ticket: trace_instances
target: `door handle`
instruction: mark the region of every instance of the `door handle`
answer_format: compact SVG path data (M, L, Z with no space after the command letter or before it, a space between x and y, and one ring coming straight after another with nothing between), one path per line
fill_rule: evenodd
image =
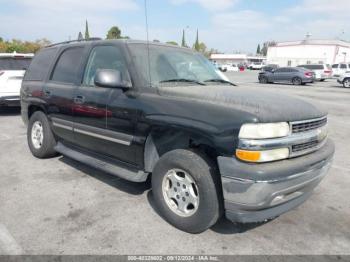
M83 104L85 101L85 97L80 95L76 96L74 99L74 103L79 104Z

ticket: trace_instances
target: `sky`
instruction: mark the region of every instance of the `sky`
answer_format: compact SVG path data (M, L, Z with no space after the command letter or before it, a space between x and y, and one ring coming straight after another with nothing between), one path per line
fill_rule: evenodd
M204 42L208 48L213 48L225 53L238 52L255 52L258 44L267 41L290 41L304 39L306 34L310 32L312 39L333 39L337 38L350 40L349 12L350 8L350 0L204 0L147 0L149 35L150 40L158 39L162 42L171 41L181 42L182 30L185 30L187 44L192 46L198 28L200 41ZM77 38L79 31L85 32L85 19L89 24L90 36L104 38L110 27L116 25L122 30L122 34L135 39L146 40L145 11L144 0L102 0L98 1L78 0L0 0L0 37L7 39L33 40L46 38L53 42L58 42Z

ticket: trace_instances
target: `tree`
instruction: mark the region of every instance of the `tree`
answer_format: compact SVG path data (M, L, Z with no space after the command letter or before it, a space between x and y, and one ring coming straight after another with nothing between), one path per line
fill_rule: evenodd
M106 38L109 39L118 39L122 38L121 35L121 30L118 28L120 27L114 26L110 28L107 34Z
M88 25L88 21L86 20L85 34L85 38L87 41L90 37L89 29Z
M264 56L266 56L268 51L268 48L274 46L276 46L277 43L274 41L267 41L269 42L265 42L264 41L263 46L260 53Z
M82 34L83 33L79 32L78 37L78 41L82 41L84 39Z
M256 53L257 55L261 54L261 50L260 45L259 43L257 49Z
M178 46L178 43L174 41L169 41L165 43L168 44Z
M185 39L185 30L183 30L182 41L181 47L182 46L183 47L187 47Z
M198 29L197 28L196 41L194 45L194 49L199 52L200 50L200 46L198 33Z
M41 39L34 41L36 42L26 41L24 42L20 40L14 39L13 40L4 42L0 42L0 52L10 53L14 52L23 53L35 53L43 47L49 45L50 43L51 42L46 39Z
M3 42L3 38L1 36L0 38L0 42Z

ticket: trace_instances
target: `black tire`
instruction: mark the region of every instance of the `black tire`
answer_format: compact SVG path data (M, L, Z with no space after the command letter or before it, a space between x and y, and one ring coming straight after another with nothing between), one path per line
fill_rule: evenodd
M55 145L56 145L56 141L49 124L48 120L46 116L43 112L39 111L36 111L31 117L28 124L27 133L27 140L31 153L36 157L41 159L53 157L57 155L57 153L54 149ZM42 131L43 136L42 143L40 147L39 148L35 147L34 143L32 138L33 126L36 123L40 123L42 127L43 133Z
M303 83L301 78L299 77L294 77L292 80L292 84L295 85L302 85Z
M320 79L320 82L324 82L326 80L324 79Z
M344 78L343 84L344 89L345 88L349 88L350 86L350 78L346 78L345 80Z
M178 149L167 153L160 158L153 171L152 178L152 188L155 204L162 217L169 223L175 227L183 231L194 234L203 232L215 224L222 214L223 206L222 192L220 178L215 164L207 157L203 154L189 150ZM179 169L188 173L193 179L198 189L198 193L199 203L197 209L189 216L185 217L178 214L170 208L163 194L163 181L169 171L175 169Z
M262 84L267 84L268 82L268 81L267 77L263 76L262 75L259 79L259 82Z

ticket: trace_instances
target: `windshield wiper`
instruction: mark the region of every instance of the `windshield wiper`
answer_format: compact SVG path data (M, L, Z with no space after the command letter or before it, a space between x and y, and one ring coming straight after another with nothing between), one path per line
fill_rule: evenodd
M191 79L187 79L177 78L178 79L175 79L163 80L158 83L163 83L178 82L182 82L195 83L199 85L205 85L204 83L196 80Z
M235 84L229 81L223 79L219 79L219 78L217 79L210 79L203 81L206 82L213 82L222 83L229 84L233 86L237 86Z

